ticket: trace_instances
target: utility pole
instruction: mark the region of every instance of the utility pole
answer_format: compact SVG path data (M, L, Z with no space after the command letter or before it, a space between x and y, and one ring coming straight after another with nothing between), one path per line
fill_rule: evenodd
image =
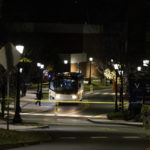
M21 110L20 105L20 63L18 63L17 68L17 87L16 100L16 104L15 115L13 121L15 123L21 123L22 121L20 114ZM25 47L21 45L17 45L16 48L16 49L21 55L23 52L24 48Z
M6 88L5 83L2 83L2 87L1 91L2 95L1 108L1 112L2 114L1 115L4 120L5 110L5 94Z
M118 68L119 64L114 64L114 68L116 73L116 77L115 88L115 112L119 111L118 110L118 87L117 82L118 76L118 72L119 66Z
M118 112L118 84L117 86L118 73L116 69L116 76L115 89L115 112Z
M123 111L124 110L124 106L123 95L123 73L122 64L121 66L120 79L121 84L120 87L120 98L119 98L120 100L120 104L121 108L119 108Z
M21 123L22 121L20 114L21 109L20 106L20 64L18 64L17 69L17 87L16 100L16 104L15 115L13 121L15 123Z
M89 59L90 64L90 68L89 77L89 84L91 84L91 66L93 59L91 56Z

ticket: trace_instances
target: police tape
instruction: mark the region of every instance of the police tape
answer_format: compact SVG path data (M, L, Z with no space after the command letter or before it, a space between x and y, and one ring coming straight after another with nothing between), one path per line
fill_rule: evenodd
M8 101L6 100L12 101L16 98L9 97L7 97L3 99L5 100ZM2 99L4 98L0 98L0 102Z
M100 102L95 101L97 102L93 101L89 101L85 100L81 101L60 101L56 100L58 101L53 100L41 99L43 100L33 99L35 100L31 99L22 99L19 101L36 101L47 102L58 103L56 104L61 103L81 103L85 104L83 103L96 104L115 104L115 102L111 101L106 101L108 102L102 101L98 101ZM125 100L124 104L128 104L130 102L126 102ZM118 104L122 104L122 102L118 102Z

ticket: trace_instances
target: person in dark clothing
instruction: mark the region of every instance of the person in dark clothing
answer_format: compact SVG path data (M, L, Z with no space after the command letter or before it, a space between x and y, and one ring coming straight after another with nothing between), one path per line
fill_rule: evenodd
M22 87L22 96L26 96L26 94L27 88L25 84L23 84Z
M40 107L41 105L42 94L41 90L39 91L37 91L37 101L35 102L36 106L38 103Z

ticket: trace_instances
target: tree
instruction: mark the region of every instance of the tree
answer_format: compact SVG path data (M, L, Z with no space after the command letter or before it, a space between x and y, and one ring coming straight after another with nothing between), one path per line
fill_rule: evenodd
M105 79L104 72L105 68L106 70L106 65L99 59L95 59L95 63L97 71L98 71L101 82L104 84L104 77Z
M5 99L6 91L6 83L5 72L4 68L0 65L0 82L1 96L2 97L1 104L1 116L4 120L5 103Z

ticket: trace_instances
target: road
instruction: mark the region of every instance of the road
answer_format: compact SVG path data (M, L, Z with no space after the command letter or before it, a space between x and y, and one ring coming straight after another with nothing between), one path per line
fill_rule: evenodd
M40 122L43 123L47 125L57 123L62 123L62 120L66 120L63 122L68 123L74 121L70 119L77 119L79 123L80 124L84 119L90 118L94 116L101 116L105 115L104 118L108 112L112 112L114 109L113 97L111 89L104 89L106 90L96 91L92 94L90 93L86 93L82 102L76 103L59 103L57 106L56 103L52 101L45 100L41 102L41 106L37 105L35 105L35 101L33 99L35 98L35 94L32 94L27 97L21 99L21 105L22 110L21 115L24 121L25 120L36 122ZM57 117L57 122L56 119L56 115ZM30 97L32 98L27 98Z
M96 116L101 119L105 119L106 115L105 114L114 110L113 95L110 88L105 90L97 91L92 94L87 93L82 103L60 104L56 106L55 103L43 102L41 106L35 105L35 102L31 101L27 101L21 102L22 110L21 117L22 115L23 120L37 122L47 125L47 128L35 129L42 132L43 130L49 132L54 139L49 143L19 148L15 148L15 150L24 150L28 149L45 150L52 149L59 150L59 149L63 150L72 149L72 150L76 149L80 150L81 149L92 150L90 149L97 150L101 149L104 150L124 150L126 149L131 150L135 149L136 150L150 150L150 143L149 139L145 136L145 132L142 127L138 126L123 125L105 122L99 123L95 123L88 120ZM58 108L56 112L56 107Z
M80 139L70 138L62 138L59 140L51 142L53 143L47 144L43 144L32 146L22 147L24 148L17 148L13 150L35 150L33 149L40 150L51 150L49 149L56 150L92 150L149 150L149 147L142 145L145 145L145 142L141 141L140 139L138 140L133 139L129 140L125 139L124 140L118 139L111 139L113 140L102 138L96 138L94 137L89 139L87 138L83 139L79 138Z
M142 127L136 127L119 125L105 124L95 124L91 123L87 125L88 124L75 125L75 122L74 125L52 125L45 129L46 130L52 134L53 140L49 143L45 143L32 146L27 146L20 148L16 148L13 150L35 150L33 149L40 150L47 150L51 149L60 150L71 150L69 149L76 150L74 149L83 150L92 150L90 149L97 150L134 150L148 150L150 145L150 143L148 139L146 139L141 128Z

